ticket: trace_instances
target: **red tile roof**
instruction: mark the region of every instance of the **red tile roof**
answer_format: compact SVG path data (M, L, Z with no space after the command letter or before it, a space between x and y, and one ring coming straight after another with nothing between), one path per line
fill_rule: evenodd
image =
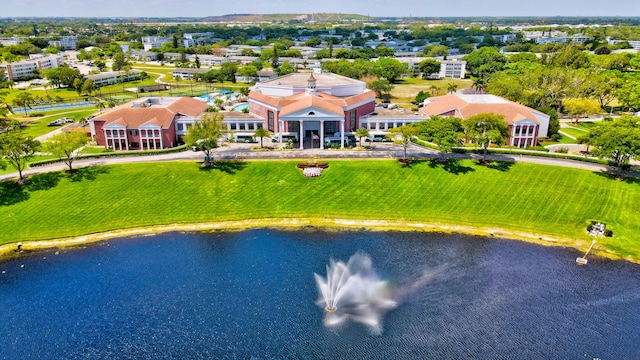
M134 129L148 123L152 123L162 127L163 129L167 129L172 126L174 118L179 114L190 116L197 116L203 113L207 109L209 105L200 100L189 98L181 98L166 106L137 107L135 108L131 107L133 102L123 105L95 117L92 121L104 121L105 126L111 123L116 123L123 126Z
M429 98L425 105L421 110L425 115L442 115L453 111L457 117L465 119L480 113L493 113L503 115L506 123L511 124L527 119L539 124L539 120L534 114L534 109L525 106L494 95L462 95L455 94Z
M315 96L302 92L282 98L275 98L253 91L249 94L249 98L265 103L278 108L281 110L280 115L287 115L311 106L331 112L338 115L344 115L344 108L350 106L354 105L362 101L371 100L375 100L375 93L368 90L360 94L353 96L344 98L335 96L322 92L318 92Z

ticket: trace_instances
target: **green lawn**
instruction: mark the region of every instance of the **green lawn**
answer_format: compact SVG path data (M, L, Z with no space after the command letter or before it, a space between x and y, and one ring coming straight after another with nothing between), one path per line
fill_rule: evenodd
M576 140L572 139L567 136L563 136L562 134L559 134L560 136L559 140L555 142L554 141L550 141L542 142L540 144L541 146L545 146L559 144L576 144Z
M93 108L74 110L65 109L64 111L57 111L57 114L47 116L33 120L27 120L29 123L24 123L22 131L24 135L35 137L48 133L59 128L60 127L49 127L48 124L52 121L64 117L72 118L77 121L82 118L97 112L97 109Z
M495 163L485 168L466 160L446 169L424 161L403 169L395 160L373 161L330 160L330 167L318 178L304 178L293 161L222 162L213 170L202 170L196 162L154 163L85 168L72 178L58 172L34 176L30 185L20 188L10 182L0 183L0 217L3 221L0 243L63 237L140 226L275 217L323 217L400 220L481 227L493 227L589 241L584 229L590 220L604 221L614 232L615 238L599 241L599 249L606 248L618 255L640 260L640 213L636 210L640 201L640 181L614 181L605 176L577 169L519 163Z
M31 162L42 161L52 159L56 158L55 157L51 155L36 155L29 161ZM10 165L8 163L6 167L4 170L0 168L0 174L6 174L16 172L17 170ZM2 191L1 189L0 192L0 197L5 195ZM2 201L4 200L0 200L0 206L2 206ZM1 181L0 184L2 184Z
M564 127L560 128L560 131L565 133L571 136L578 138L587 134L588 134L589 131L587 130L571 126L567 126L569 127Z

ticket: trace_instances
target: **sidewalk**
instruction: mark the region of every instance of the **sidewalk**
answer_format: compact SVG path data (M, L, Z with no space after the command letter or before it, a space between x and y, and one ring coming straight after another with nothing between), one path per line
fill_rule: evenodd
M373 150L299 149L279 151L255 151L251 149L255 144L232 143L214 150L213 155L215 160L298 159L302 160L319 159L385 159L400 158L404 156L403 146L390 143L374 143ZM76 160L73 164L74 168L102 165L167 161L202 161L204 156L202 152L187 151L158 155L136 155L86 159ZM608 167L604 165L573 160L521 155L501 154L487 154L487 160L500 161L526 162L544 165L561 166L600 172L607 171ZM430 159L440 156L438 151L413 144L409 144L407 151L407 156L414 159ZM28 176L41 173L66 170L67 166L62 162L31 168L23 171L24 176ZM452 153L445 156L450 159L480 159L482 155L472 154L458 154ZM18 178L18 173L14 172L0 175L0 181Z

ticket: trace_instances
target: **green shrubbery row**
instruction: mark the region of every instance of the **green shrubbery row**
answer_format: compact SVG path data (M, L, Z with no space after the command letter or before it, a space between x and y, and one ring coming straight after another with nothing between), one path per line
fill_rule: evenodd
M186 151L189 147L186 145L182 145L177 147L168 149L153 150L137 151L129 151L126 153L112 151L106 150L104 153L96 154L79 155L76 159L103 158L105 157L128 156L157 155L171 153ZM63 160L59 158L57 159L51 159L33 162L28 164L31 167L35 167L47 165L57 163Z

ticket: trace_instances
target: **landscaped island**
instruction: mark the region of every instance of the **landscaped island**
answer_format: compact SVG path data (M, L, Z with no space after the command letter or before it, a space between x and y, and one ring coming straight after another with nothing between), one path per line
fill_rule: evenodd
M514 238L586 249L591 240L585 228L593 220L605 223L615 236L600 239L594 253L640 262L640 214L636 207L640 202L640 189L638 180L616 181L605 175L569 168L504 162L481 166L467 160L445 165L424 161L403 168L396 160L368 161L332 160L319 178L305 178L293 161L218 162L215 168L203 169L195 162L175 162L104 166L85 168L70 177L59 172L33 176L29 185L19 187L11 182L0 183L2 228L0 244L61 238L143 227L150 231L214 229L214 225L194 226L189 224L225 222L232 228L289 225L335 226L391 229L404 227L419 230L468 232Z

